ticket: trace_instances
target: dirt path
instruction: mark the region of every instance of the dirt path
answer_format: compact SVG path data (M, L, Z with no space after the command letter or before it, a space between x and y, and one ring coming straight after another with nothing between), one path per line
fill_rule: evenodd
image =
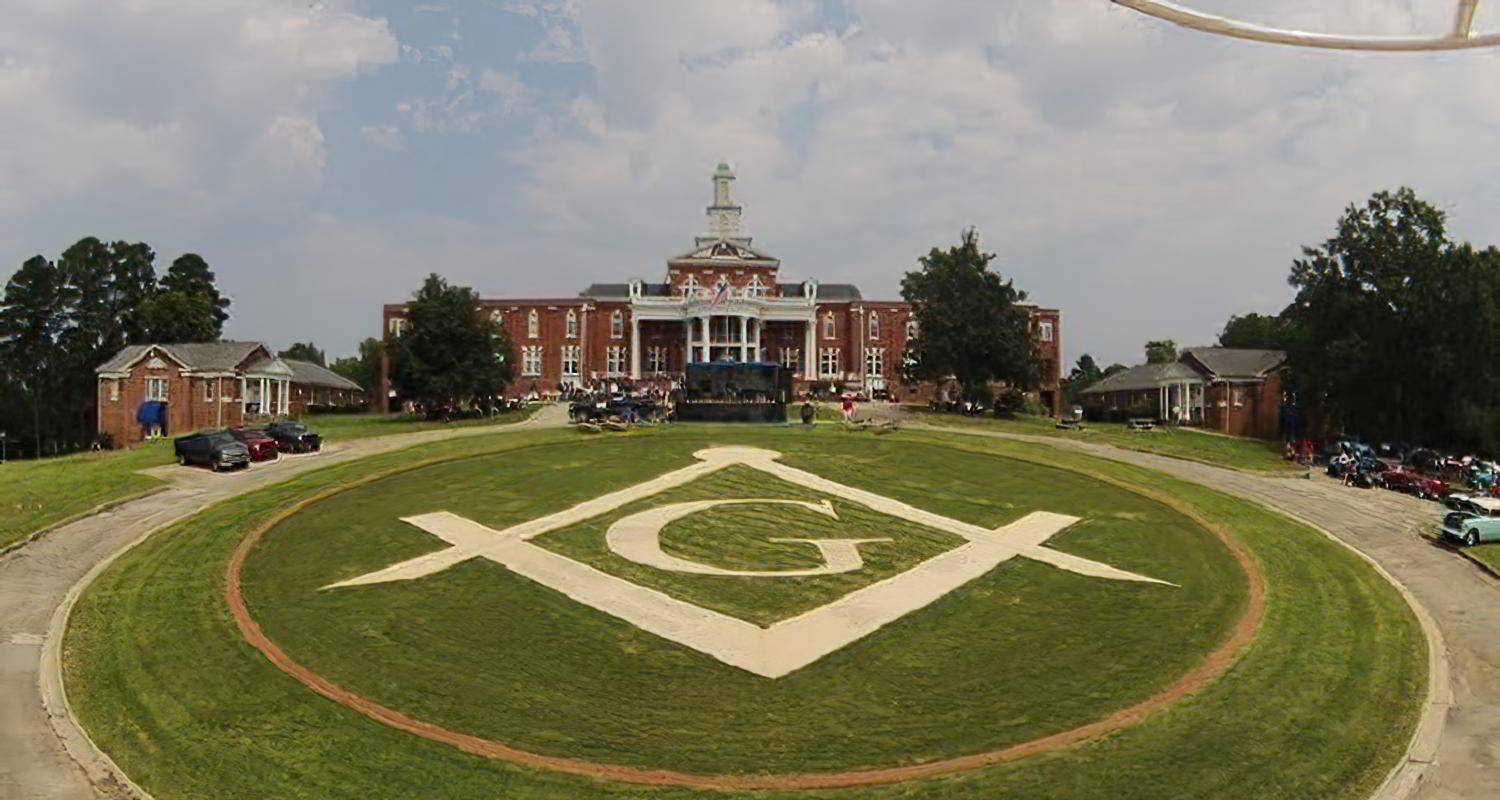
M202 470L169 467L159 473L174 484L169 489L61 527L0 559L0 800L88 800L92 798L125 796L102 764L89 759L88 746L66 718L50 721L42 691L55 691L56 686L46 686L41 665L51 623L73 585L147 533L197 512L207 505L275 483L318 467L444 439L563 424L567 409L553 405L517 425L428 431L332 444L326 453L288 458L241 473L218 475ZM66 749L53 725L71 739ZM69 756L69 750L83 758L82 766Z
M1199 463L1059 438L915 425L909 427L1040 443L1146 467L1258 502L1323 529L1370 558L1402 585L1432 615L1446 647L1451 697L1436 697L1441 723L1433 732L1435 752L1430 763L1416 765L1420 776L1409 794L1392 794L1420 800L1471 800L1500 797L1500 583L1452 552L1430 543L1418 534L1439 520L1439 505L1394 492L1348 488L1315 472L1313 479L1259 475Z

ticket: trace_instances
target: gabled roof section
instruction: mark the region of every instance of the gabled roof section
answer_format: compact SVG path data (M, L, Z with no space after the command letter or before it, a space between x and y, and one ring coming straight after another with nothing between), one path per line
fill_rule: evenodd
M237 369L254 355L258 353L271 357L270 352L261 342L225 341L209 343L140 344L127 346L95 370L99 373L115 373L127 371L150 352L158 352L175 361L186 370L197 372L229 372Z
M668 260L670 264L680 262L728 263L743 262L751 262L763 266L776 266L780 263L778 259L751 247L747 240L733 240L722 238L711 241L700 241L694 249Z
M1189 366L1181 362L1171 362L1140 365L1106 377L1083 390L1082 394L1096 394L1125 391L1153 390L1165 385L1186 382L1202 382L1203 376Z
M349 379L313 362L291 359L281 359L291 370L293 383L325 388L355 391L363 391L363 387Z
M1286 360L1286 353L1280 350L1209 347L1185 348L1182 354L1182 360L1196 363L1203 371L1214 379L1227 380L1239 380L1260 379L1284 364Z

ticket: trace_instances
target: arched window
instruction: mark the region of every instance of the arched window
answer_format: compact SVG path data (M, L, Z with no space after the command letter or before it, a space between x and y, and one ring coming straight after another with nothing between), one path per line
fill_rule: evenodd
M830 311L825 314L823 321L823 338L828 339L833 339L836 335L836 329L834 313Z
M918 332L918 327L916 319L909 319L906 323L905 329L906 339L911 340L917 338Z
M503 325L504 321L504 312L499 309L493 309L490 314L490 320L497 325Z
M767 291L767 287L763 283L758 275L753 275L747 287L747 295L753 297L760 297L765 295Z
M578 332L578 320L576 312L571 309L567 312L566 319L566 336L569 338L577 338Z
M539 337L539 315L536 309L531 309L528 314L527 323L527 336L534 339Z
M880 324L877 312L870 310L868 320L868 335L870 339L878 339L880 336Z
M622 338L624 335L624 317L622 311L616 310L611 314L611 334L612 338Z
M695 274L689 273L684 281L682 285L683 296L692 297L696 295L699 287L699 284Z

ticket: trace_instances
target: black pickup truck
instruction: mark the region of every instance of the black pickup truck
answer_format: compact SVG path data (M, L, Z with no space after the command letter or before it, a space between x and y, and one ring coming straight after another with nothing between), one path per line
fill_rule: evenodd
M288 421L272 423L266 427L265 433L276 441L281 453L300 453L315 452L321 450L321 436L308 430L307 426L299 422Z
M215 432L174 438L174 451L179 464L185 465L196 464L207 466L216 471L221 470L247 468L250 463L250 455L246 445L238 441L229 432Z

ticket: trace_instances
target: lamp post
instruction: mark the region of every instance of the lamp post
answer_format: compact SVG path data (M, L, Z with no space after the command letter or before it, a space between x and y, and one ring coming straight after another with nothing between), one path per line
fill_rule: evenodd
M6 463L6 450L5 446L6 438L6 431L0 431L0 464Z

